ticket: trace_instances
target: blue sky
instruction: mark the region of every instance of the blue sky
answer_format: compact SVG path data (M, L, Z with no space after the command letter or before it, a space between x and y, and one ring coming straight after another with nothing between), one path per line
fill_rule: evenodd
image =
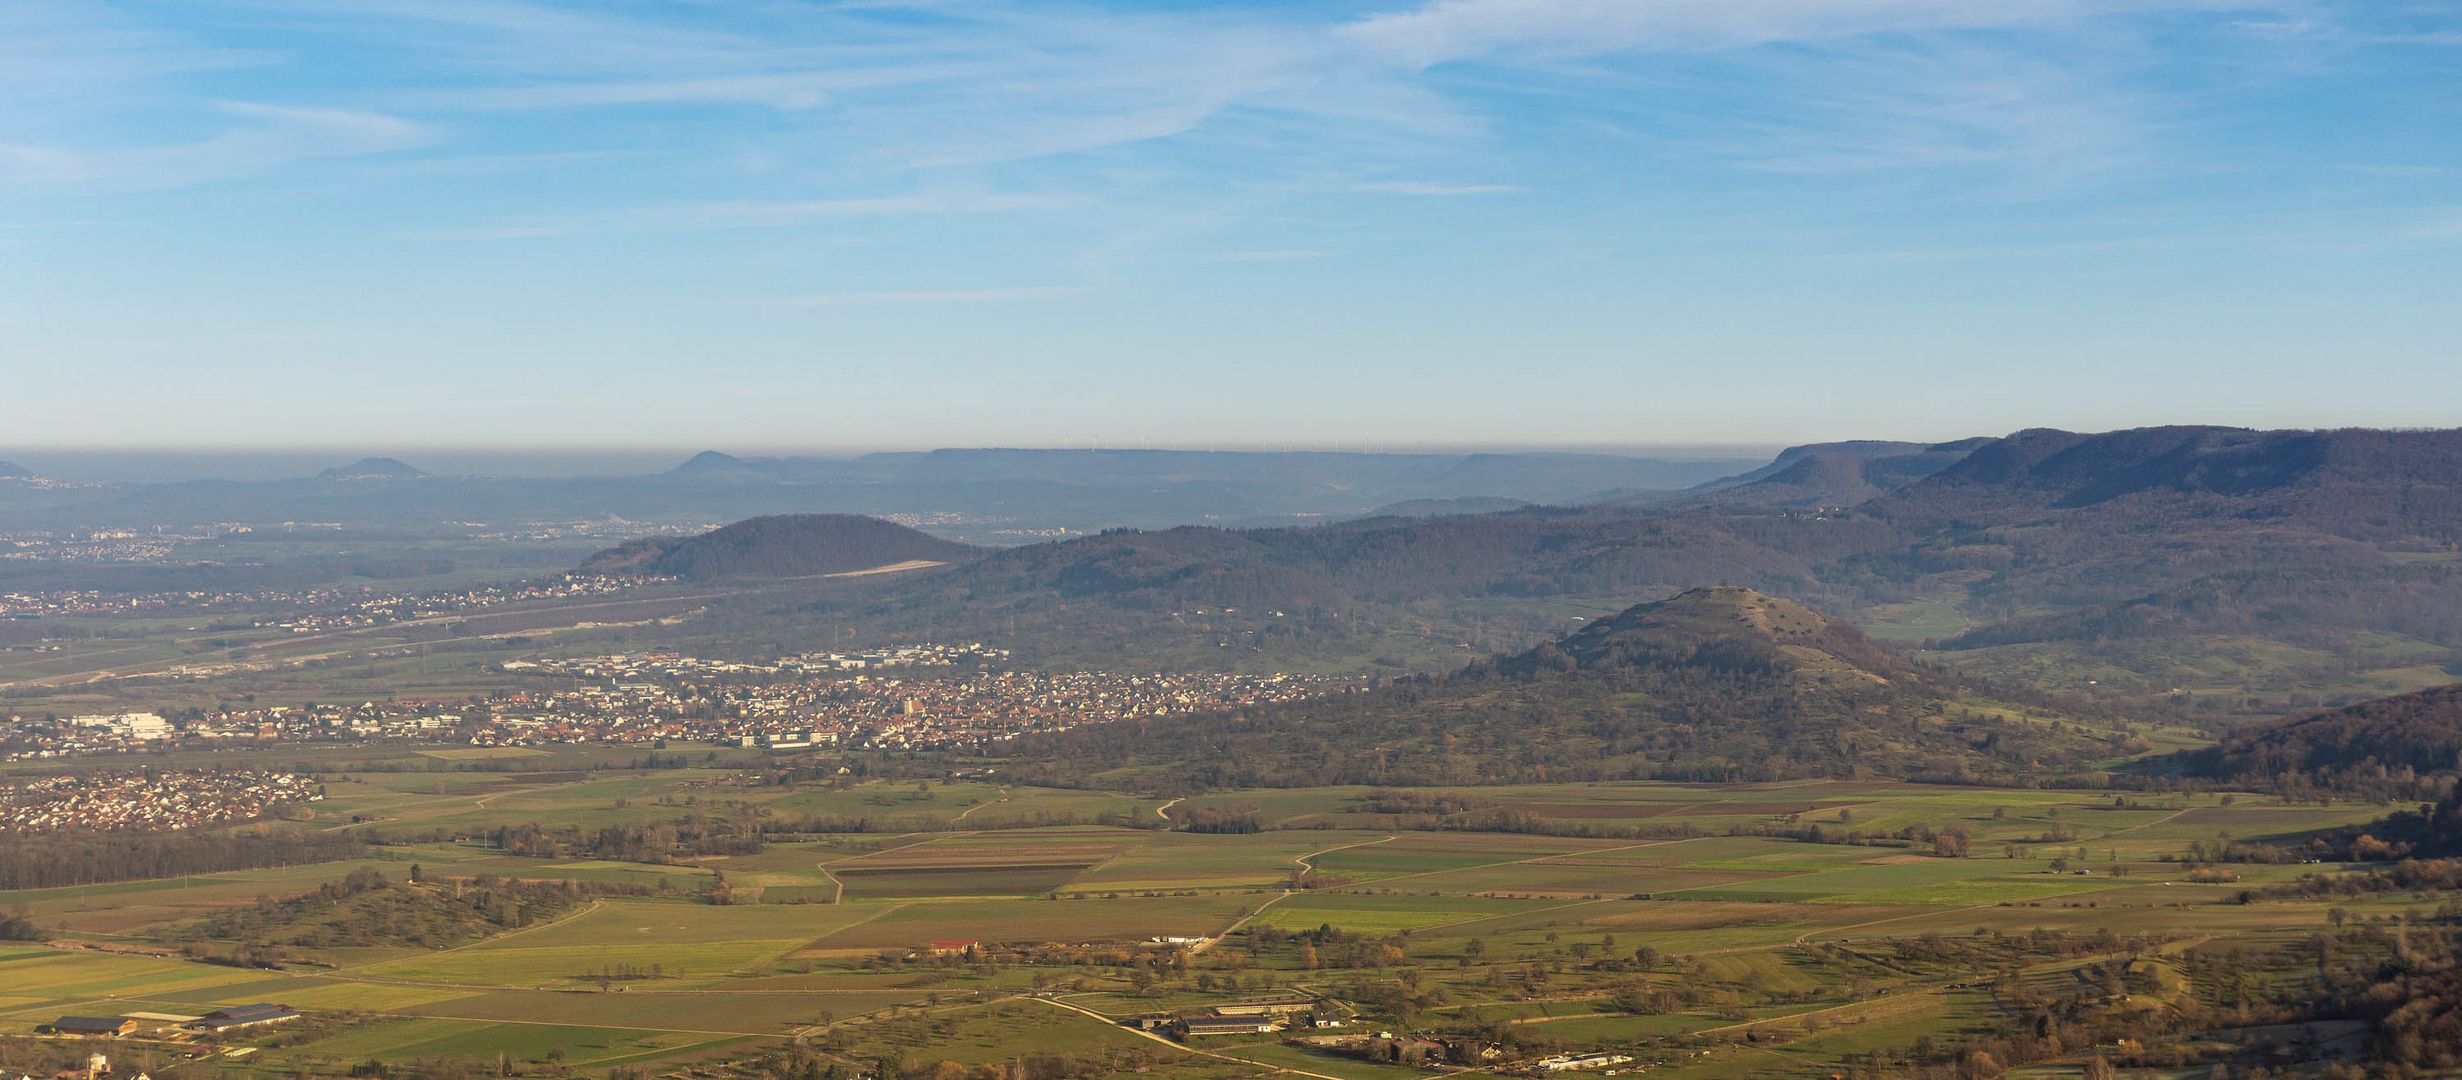
M2452 425L2462 411L2462 5L2446 0L1428 0L1151 4L812 2L535 3L528 0L0 0L0 380L14 445L640 445L753 449L961 445L1755 445L1851 436L1948 437L2042 425L2097 429L2151 423Z

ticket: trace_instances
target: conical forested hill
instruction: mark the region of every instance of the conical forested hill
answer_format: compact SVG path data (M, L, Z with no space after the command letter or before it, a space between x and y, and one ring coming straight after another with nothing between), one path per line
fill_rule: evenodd
M1330 699L1232 716L1169 718L1083 729L1024 749L1037 770L1147 769L1190 787L1338 784L1459 784L1615 778L1770 780L1808 777L2003 778L2116 753L2111 726L2065 714L2051 703L2018 704L1929 669L1808 608L1742 587L1701 588L1632 608L1526 653L1478 663L1448 676L1411 680Z

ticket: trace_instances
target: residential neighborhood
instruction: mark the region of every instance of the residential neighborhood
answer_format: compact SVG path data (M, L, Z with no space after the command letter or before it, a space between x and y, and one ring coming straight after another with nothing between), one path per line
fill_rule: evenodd
M816 746L875 749L918 749L995 744L1029 734L1126 719L1231 710L1320 696L1356 686L1356 680L1288 674L1049 672L986 670L1009 659L1007 651L984 645L924 642L852 653L812 652L761 662L702 659L669 652L506 662L499 669L555 685L459 698L411 698L351 703L279 704L48 718L14 716L0 730L0 760L38 760L104 753L141 753L195 746L387 741L493 746L533 746L576 743L655 744L668 739L788 749Z
M24 833L74 829L137 831L176 829L261 817L278 805L319 801L323 796L316 781L288 773L255 771L149 770L132 772L78 773L0 783L0 831Z

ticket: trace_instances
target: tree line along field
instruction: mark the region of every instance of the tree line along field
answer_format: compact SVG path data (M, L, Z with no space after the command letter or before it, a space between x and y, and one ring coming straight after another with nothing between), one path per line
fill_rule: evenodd
M1317 998L1360 1030L1439 1033L1496 1047L1507 1063L1558 1051L1615 1050L1670 1076L1830 1076L1871 1054L1997 1030L2035 997L2122 983L2148 1008L2217 1007L2248 979L2275 979L2316 931L2427 912L2435 902L2404 891L2331 901L2249 893L2339 865L2185 865L2192 843L2284 841L2381 817L2384 807L2285 802L2271 797L1989 789L1864 782L1718 786L1634 782L1407 793L1338 788L1219 793L1185 800L912 778L757 784L741 759L695 747L667 767L629 768L603 750L545 755L530 772L470 771L501 756L444 754L416 772L338 756L312 761L330 792L309 817L264 827L338 832L377 841L348 861L2 893L41 933L0 947L0 1035L27 1035L60 1015L197 1015L223 1004L274 1000L309 1012L304 1024L208 1044L140 1035L118 1052L153 1062L155 1076L338 1075L373 1059L409 1075L453 1075L457 1058L523 1074L661 1072L802 1054L855 1075L882 1062L986 1064L1060 1054L1085 1075L1386 1077L1430 1072L1262 1034L1163 1040L1115 1023L1146 1014L1278 998ZM240 940L199 936L208 919L236 911L280 927L293 900L371 869L385 884L331 905L396 893L435 904L508 880L576 883L566 907L439 944L407 945L377 925L342 943L287 946L235 967ZM579 837L695 819L863 822L864 831L783 834L742 851L517 854L490 839L506 829ZM1255 831L1193 832L1171 825L1227 818ZM1955 845L1894 839L1907 831L1958 836ZM1867 842L1808 842L1812 826Z

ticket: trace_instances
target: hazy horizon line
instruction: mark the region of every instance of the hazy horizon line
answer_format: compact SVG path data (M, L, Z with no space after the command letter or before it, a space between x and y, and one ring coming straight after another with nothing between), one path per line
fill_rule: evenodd
M1782 449L1803 443L1849 441L1809 438L1800 441L1670 442L1624 441L1458 441L1394 442L1361 440L1155 441L1144 440L1059 442L780 444L724 445L705 443L585 443L551 444L503 443L359 444L61 444L0 446L0 459L13 454L96 457L263 456L343 455L349 459L423 454L541 456L599 454L690 456L713 452L735 457L848 457L882 453L917 453L947 451L1059 451L1241 453L1520 453L1583 452L1629 456L1636 453L1714 456ZM1872 436L1873 441L1932 443L1951 440L1919 437Z

